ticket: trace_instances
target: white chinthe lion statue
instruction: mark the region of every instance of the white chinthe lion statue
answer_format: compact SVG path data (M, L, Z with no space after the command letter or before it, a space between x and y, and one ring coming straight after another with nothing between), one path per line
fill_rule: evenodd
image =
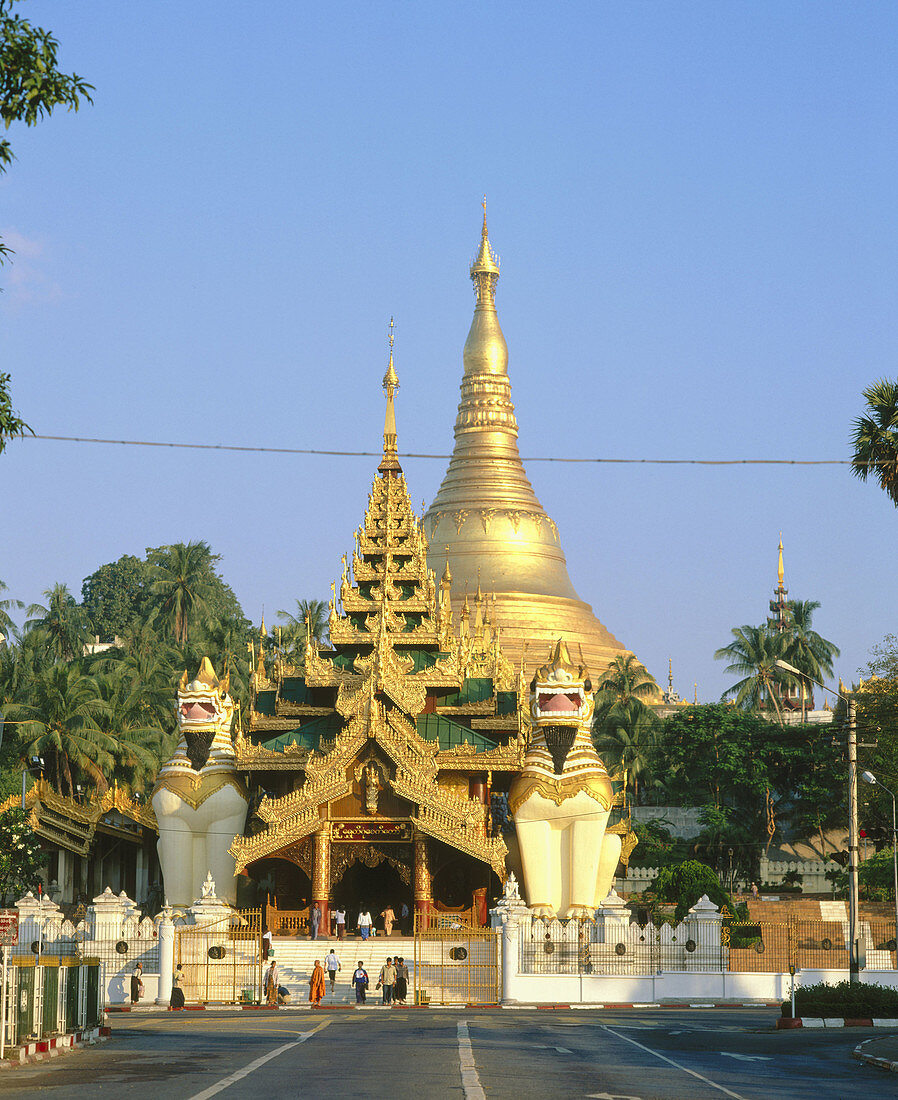
M559 640L550 656L550 663L539 668L531 684L530 703L532 730L522 770L513 782L509 794L509 807L514 819L520 849L527 903L536 917L591 919L608 894L621 853L621 836L606 832L613 796L611 780L591 740L590 730L594 707L594 696L587 668L573 665L565 643Z
M174 754L159 770L151 799L159 830L158 850L167 902L177 908L185 908L201 897L204 882L210 872L221 899L232 906L236 904L235 859L227 852L235 836L243 832L248 804L247 790L236 769L235 754L230 732L234 708L229 692L229 675L219 682L209 658L204 657L194 681L189 682L186 670L179 684L177 715L180 738Z

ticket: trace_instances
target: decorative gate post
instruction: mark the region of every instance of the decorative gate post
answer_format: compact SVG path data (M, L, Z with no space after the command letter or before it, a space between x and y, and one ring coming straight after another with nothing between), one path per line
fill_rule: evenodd
M313 836L312 879L312 904L317 903L321 913L320 929L326 934L330 926L329 904L331 869L330 864L330 854L331 848L330 827L328 822L324 822L321 827Z
M419 928L427 928L430 909L432 904L431 879L426 837L416 832L414 839L414 904Z
M172 920L172 910L167 904L162 911L158 926L158 937L160 956L160 971L158 993L156 1004L168 1004L170 1000L174 965L174 926Z
M498 901L496 907L490 911L491 926L501 932L501 1004L515 1003L521 999L515 995L519 970L520 956L520 934L521 924L525 922L529 925L531 918L530 911L520 896L518 883L513 872L507 878L503 895Z

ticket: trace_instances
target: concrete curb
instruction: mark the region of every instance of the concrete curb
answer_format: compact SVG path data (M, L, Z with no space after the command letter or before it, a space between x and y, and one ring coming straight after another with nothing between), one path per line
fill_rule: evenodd
M870 1054L865 1053L863 1049L867 1044L876 1041L875 1039L868 1039L858 1045L853 1052L854 1058L865 1063L894 1073L898 1073L898 1062L893 1061Z
M898 1020L894 1019L866 1018L847 1018L843 1017L831 1018L797 1017L781 1017L777 1022L776 1027L781 1030L785 1029L806 1028L816 1029L825 1028L866 1027L881 1028L898 1028Z
M9 1050L0 1065L0 1069L6 1069L25 1064L32 1064L50 1059L65 1053L107 1040L110 1036L110 1027L98 1027L27 1043Z

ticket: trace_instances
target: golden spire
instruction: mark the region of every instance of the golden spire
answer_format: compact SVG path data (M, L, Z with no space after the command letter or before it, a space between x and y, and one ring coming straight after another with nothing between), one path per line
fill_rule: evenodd
M782 538L782 534L780 531L780 537L778 549L778 583L781 588L784 583L783 545Z
M573 643L582 642L588 662L598 674L616 655L628 652L594 616L588 605L579 598L569 577L557 528L535 494L518 452L518 429L508 373L508 350L496 310L495 292L499 276L499 262L490 243L484 210L480 247L470 268L477 299L463 354L464 366L454 437L453 454L439 490L424 518L429 540L428 563L439 576L448 558L452 557L454 605L460 612L465 585L473 592L480 578L484 590L495 595L493 627L501 626L505 653L516 665L526 639L540 649L563 633ZM577 375L573 370L570 384L576 393Z
M393 333L394 322L391 316L388 338L389 342L389 360L388 367L383 379L383 388L387 399L385 414L384 439L384 457L378 469L382 472L401 469L397 457L397 436L394 401L394 396L399 387L398 377L395 370L393 356L394 332Z

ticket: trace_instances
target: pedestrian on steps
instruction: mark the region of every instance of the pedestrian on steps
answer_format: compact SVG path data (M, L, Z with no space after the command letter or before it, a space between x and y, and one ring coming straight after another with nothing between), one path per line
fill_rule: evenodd
M363 966L363 960L358 960L358 966L353 975L352 981L356 994L356 1003L361 1004L366 1004L366 994L369 983L369 978L367 972Z
M319 1006L321 1000L324 996L326 991L324 973L320 961L316 959L314 963L314 967L309 981L310 987L309 999L313 1006Z
M330 983L331 993L335 993L335 986L336 974L341 968L340 961L332 948L325 960L325 968L328 972Z

